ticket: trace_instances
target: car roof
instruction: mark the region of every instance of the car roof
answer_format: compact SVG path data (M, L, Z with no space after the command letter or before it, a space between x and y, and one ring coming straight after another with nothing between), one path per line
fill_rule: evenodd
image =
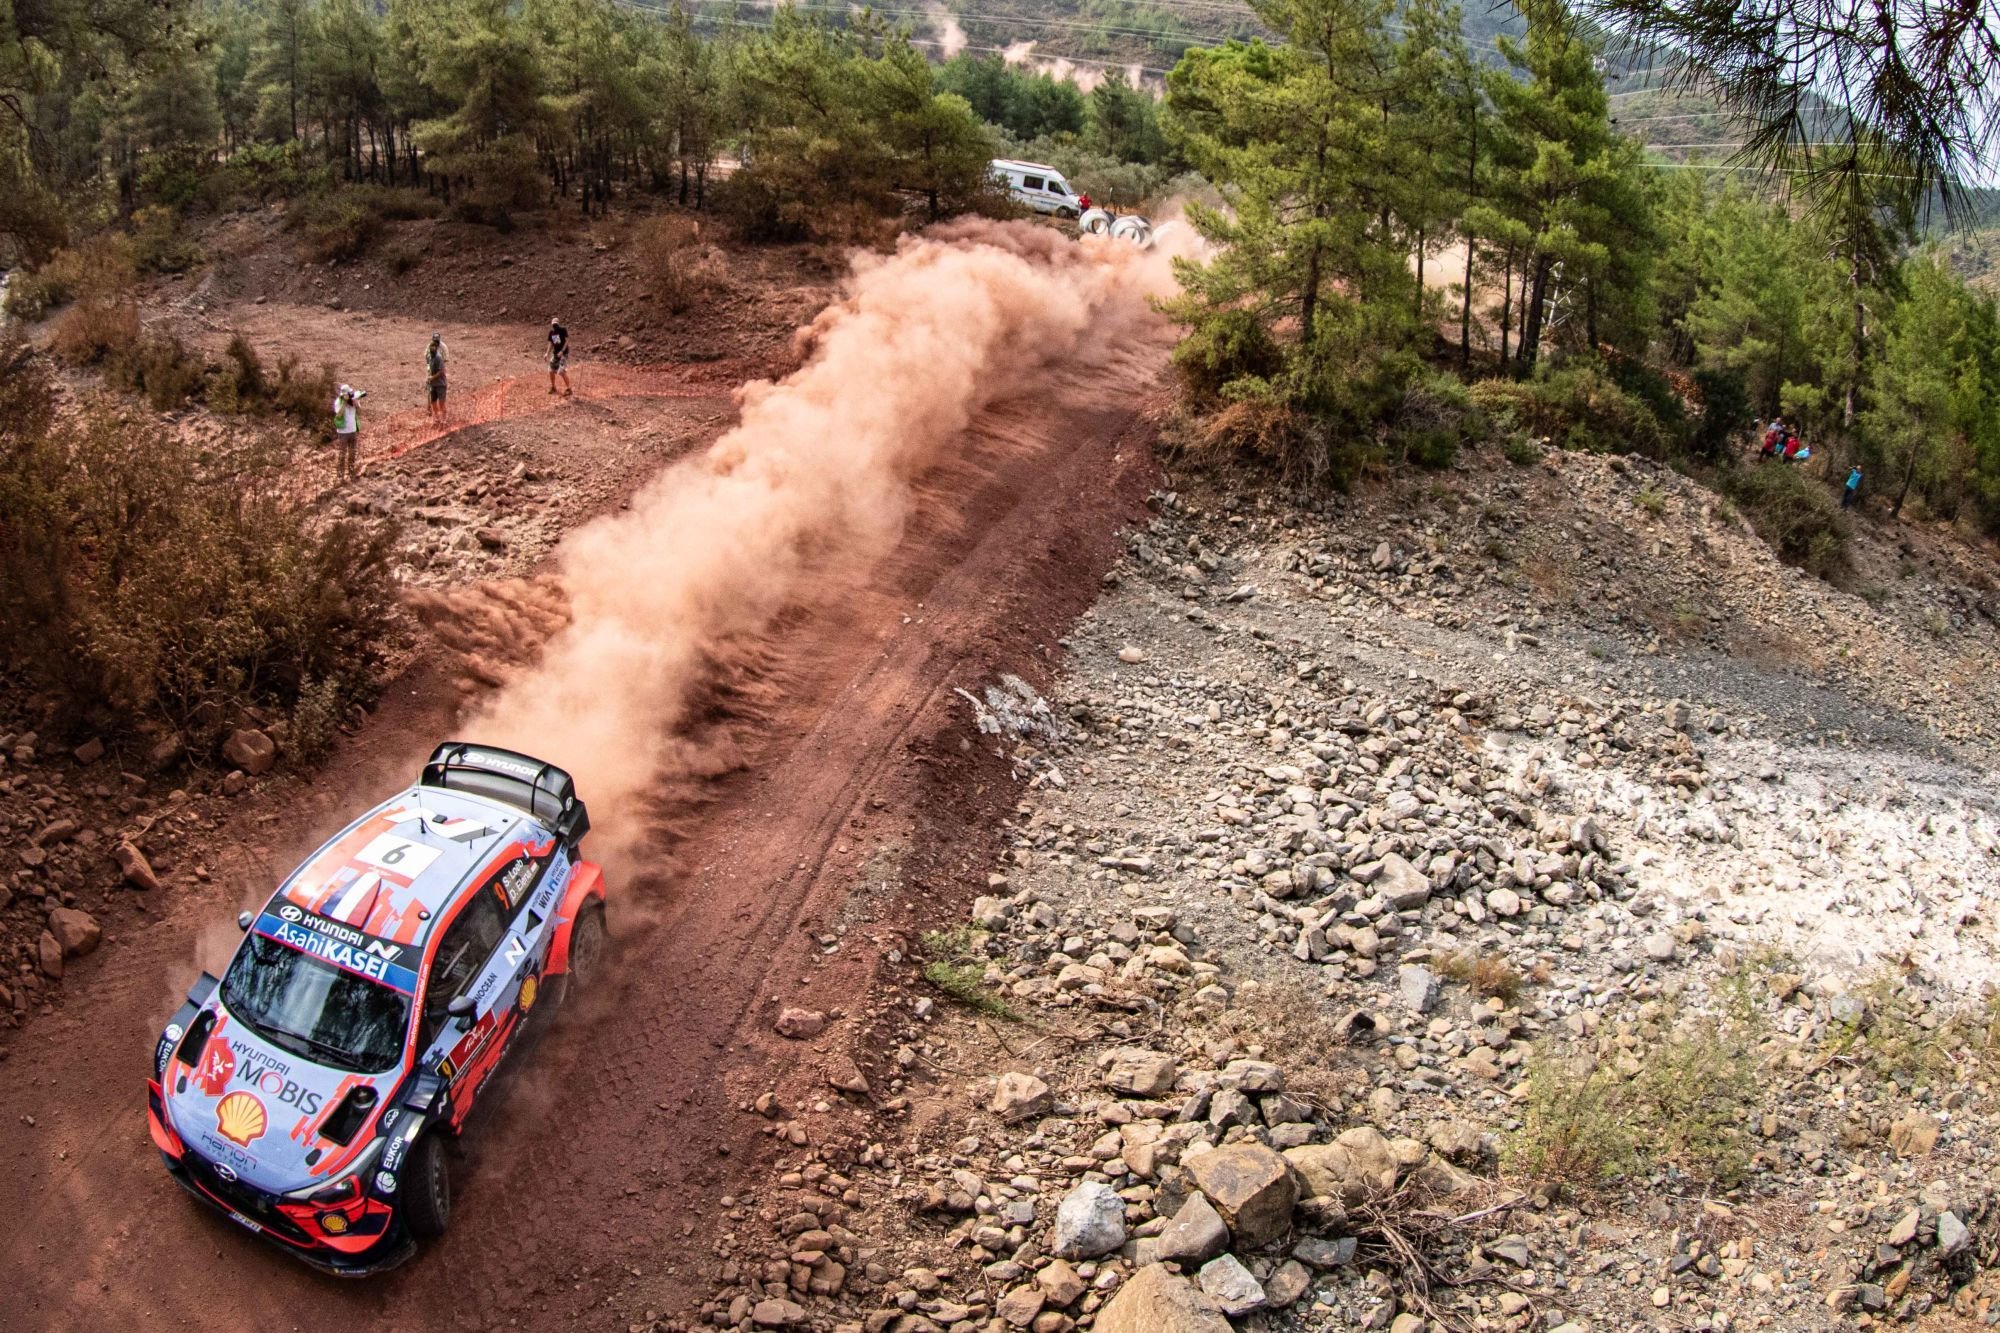
M1049 175L1063 176L1059 169L1045 164L1013 159L995 159L991 166L1034 171Z
M462 891L484 882L495 869L525 852L540 856L554 836L535 819L500 802L445 788L417 785L376 806L323 845L290 876L272 897L271 911L288 904L326 923L395 943L421 947Z

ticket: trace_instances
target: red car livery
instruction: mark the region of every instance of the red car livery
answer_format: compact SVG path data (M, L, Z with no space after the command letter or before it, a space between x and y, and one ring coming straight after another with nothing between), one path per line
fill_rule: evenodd
M548 1013L590 980L605 946L602 872L579 853L589 818L567 772L512 751L455 742L437 747L417 784L368 812L315 852L260 909L238 917L246 936L220 979L203 973L157 1043L148 1090L148 1127L172 1174L191 1194L318 1266L350 1275L378 1271L408 1258L417 1240L440 1234L450 1219L450 1188L442 1141L460 1130L489 1078L532 1017Z

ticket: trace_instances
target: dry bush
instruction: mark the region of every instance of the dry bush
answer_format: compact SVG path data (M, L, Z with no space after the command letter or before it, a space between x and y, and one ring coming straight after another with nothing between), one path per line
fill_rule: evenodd
M727 286L726 261L718 250L702 241L700 222L684 215L670 214L648 219L637 228L635 247L642 274L653 294L673 313L681 313L716 295Z
M63 315L54 328L50 346L55 355L72 364L80 366L120 364L130 357L141 338L138 308L131 303L102 301L92 299L78 304Z
M1524 983L1522 975L1501 955L1464 950L1447 956L1440 961L1439 970L1445 976L1467 986L1480 995L1499 998L1508 1003L1517 999Z
M30 272L17 272L8 286L6 313L24 320L37 320L49 311L72 301L91 299L106 301L131 285L138 275L132 240L119 232L102 232L71 248L58 251L44 264Z
M367 688L392 609L391 530L346 522L322 523L278 500L275 479L287 461L284 451L248 444L206 455L183 447L147 422L129 426L98 410L57 418L52 381L33 362L0 379L0 650L68 704L71 716L111 730L162 720L198 746L212 742L241 705L291 706L312 681L338 681L350 694Z
M1296 982L1280 981L1239 989L1230 1007L1216 1015L1189 999L1175 1016L1185 1023L1204 1025L1217 1035L1264 1047L1285 1070L1287 1090L1331 1112L1342 1104L1342 1097L1355 1089L1355 1070L1336 1071L1333 1055L1351 1044L1323 997Z

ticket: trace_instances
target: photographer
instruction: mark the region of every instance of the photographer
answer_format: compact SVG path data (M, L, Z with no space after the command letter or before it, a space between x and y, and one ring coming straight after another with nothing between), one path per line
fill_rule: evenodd
M338 453L338 478L343 481L358 475L357 455L358 433L358 400L366 396L366 392L343 383L337 390L333 406L335 425L334 430Z

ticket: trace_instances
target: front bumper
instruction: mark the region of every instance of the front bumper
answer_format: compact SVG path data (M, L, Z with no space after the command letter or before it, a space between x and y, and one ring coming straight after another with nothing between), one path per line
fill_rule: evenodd
M309 1265L343 1277L365 1277L403 1264L417 1248L395 1209L382 1201L364 1197L338 1209L326 1209L289 1201L224 1177L198 1152L183 1144L164 1118L158 1084L149 1084L148 1128L170 1174L191 1196ZM338 1211L345 1227L341 1235L330 1234L318 1220Z

